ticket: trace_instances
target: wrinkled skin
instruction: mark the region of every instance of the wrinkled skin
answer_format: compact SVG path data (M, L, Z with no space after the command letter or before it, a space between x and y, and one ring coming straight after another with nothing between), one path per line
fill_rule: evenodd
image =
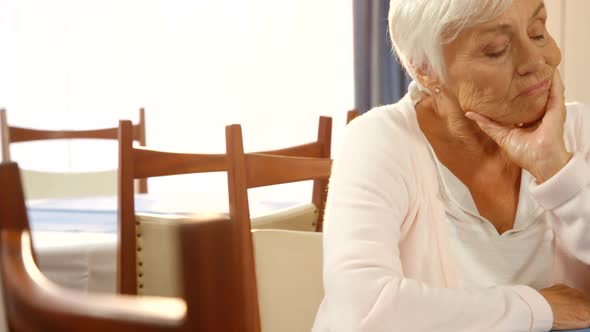
M481 215L491 222L500 233L512 228L518 202L520 170L525 169L535 177L538 184L543 183L562 169L573 156L566 149L564 141L564 123L566 115L563 84L557 68L561 61L560 50L546 29L547 13L541 0L514 0L512 6L497 19L461 31L457 38L443 47L447 77L440 79L428 71L418 70L417 80L432 93L415 106L420 127L442 163L468 187ZM553 329L572 329L590 327L590 299L577 290L562 284L539 291L550 305L554 316Z

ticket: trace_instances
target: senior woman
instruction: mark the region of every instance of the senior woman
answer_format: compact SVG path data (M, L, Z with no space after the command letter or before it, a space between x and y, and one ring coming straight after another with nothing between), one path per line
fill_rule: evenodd
M372 331L470 331L542 331L590 327L590 302L585 295L590 289L590 110L579 104L564 105L563 87L557 68L561 60L560 50L546 29L547 13L542 0L391 0L390 32L398 57L414 80L407 95L397 104L377 108L353 121L347 128L343 146L335 157L325 218L324 253L325 298L320 307L313 332Z

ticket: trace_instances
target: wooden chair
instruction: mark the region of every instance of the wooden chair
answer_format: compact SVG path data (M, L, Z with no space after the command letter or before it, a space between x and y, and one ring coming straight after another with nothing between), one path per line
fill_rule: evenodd
M351 122L353 120L360 115L358 111L359 110L354 109L347 112L347 118L346 122L347 124Z
M206 172L217 172L226 170L226 159L224 154L185 154L151 150L139 147L133 147L133 126L130 121L122 120L119 125L119 156L118 179L118 218L119 232L117 269L118 273L117 288L119 293L126 294L137 294L139 288L144 288L141 282L142 272L142 261L137 259L137 251L141 251L142 247L137 245L142 241L142 232L135 229L141 224L135 214L134 191L134 180L154 177Z
M136 297L122 295L88 294L62 288L47 280L38 269L32 249L24 197L18 168L15 163L1 163L0 168L0 289L0 316L2 328L17 332L54 332L95 331L124 332L144 331L148 332L231 331L259 332L255 311L246 297L239 261L239 249L235 240L235 227L225 218L216 215L196 217L190 222L177 225L182 255L181 259L183 299L178 298Z
M228 185L230 205L230 218L236 227L238 236L236 238L243 253L253 253L252 238L250 234L251 226L248 197L248 189L271 185L310 180L328 181L331 170L331 160L327 158L317 158L285 156L256 153L244 153L241 127L237 125L226 126L226 152L228 160ZM257 298L257 285L254 273L247 273L244 277L247 284L248 298ZM244 255L241 261L244 271L254 271L254 255ZM318 203L318 207L323 209L327 190L318 195L322 198ZM322 225L318 224L320 231Z
M29 170L21 170L26 194L28 199L87 196L92 195L114 195L116 191L116 170L99 172L67 173L44 172ZM2 151L2 160L6 161L10 160L10 145L14 143L28 142L44 140L71 139L97 139L116 140L118 136L117 127L93 130L44 130L12 126L8 125L6 112L3 108L0 112L0 128L1 134L0 138ZM145 112L143 108L139 111L139 122L133 126L133 140L137 142L142 146L146 144L145 123ZM138 180L138 192L147 193L147 180Z
M317 224L316 230L321 232L322 228L324 207L327 195L328 181L330 175L331 159L322 154L311 155L311 154L304 155L292 153L285 153L286 150L244 154L241 126L237 125L226 126L226 152L228 160L228 186L230 202L230 218L250 227L251 222L249 212L247 189L272 185L310 180L314 180L314 188L312 200L319 211L320 217Z
M328 189L328 179L319 177L313 179L313 186L311 202L302 206L264 217L258 217L250 220L252 228L261 229L281 229L290 230L321 231L322 229L325 203ZM257 154L271 155L289 157L320 158L330 160L331 154L332 118L322 116L320 118L317 141L310 143L276 150L257 152ZM226 145L228 141L227 130L226 130ZM226 152L229 158L229 149ZM288 216L293 213L296 216ZM303 220L307 223L302 225ZM241 139L241 128L240 130L240 141ZM230 215L231 213L231 203L230 205Z
M185 154L165 152L133 147L132 142L132 126L130 121L121 121L119 131L119 203L118 214L119 226L118 277L117 287L119 292L125 294L141 294L174 296L178 291L175 286L177 265L170 258L176 256L173 238L174 223L183 222L183 217L167 217L144 215L136 215L134 205L133 180L152 177L195 173L227 171L226 154ZM299 224L306 222L314 230L318 222L318 216L323 215L323 204L319 203L308 210L307 206L284 210L279 213L250 220L256 227L279 227L291 224L292 220ZM323 157L328 160L330 154L331 132L331 117L321 117L319 122L318 139L314 142L289 148L263 152L269 154L292 156ZM318 178L314 183L313 202L323 202L327 188L327 180Z
M321 116L318 131L318 141L297 146L276 150L257 152L255 153L259 155L270 155L288 157L315 158L330 160L331 154L332 118ZM315 210L316 219L314 225L315 231L321 232L323 223L324 211L328 188L328 177L320 177L308 178L313 181L313 187L311 203ZM228 156L228 168L234 162L240 162L237 160L230 160L230 150L234 157L244 153L241 129L239 125L226 126L226 153ZM282 183L273 183L272 181L260 186L265 186ZM296 159L281 159L288 163ZM263 223L261 222L254 222L252 219L252 225ZM232 210L230 197L230 215ZM288 182L297 182L303 180L287 181ZM301 166L306 166L305 161ZM242 167L238 164L234 167ZM268 227L256 227L259 228L270 228ZM236 172L236 168L231 169ZM261 170L262 174L265 171Z

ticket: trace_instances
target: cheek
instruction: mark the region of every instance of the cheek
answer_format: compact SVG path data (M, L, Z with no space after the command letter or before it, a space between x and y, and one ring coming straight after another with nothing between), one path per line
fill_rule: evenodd
M509 87L511 82L511 72L502 70L501 66L497 66L496 70L472 71L470 77L462 82L457 91L457 97L459 104L464 111L473 111L487 116L493 118L500 112L506 108L509 101L508 96Z

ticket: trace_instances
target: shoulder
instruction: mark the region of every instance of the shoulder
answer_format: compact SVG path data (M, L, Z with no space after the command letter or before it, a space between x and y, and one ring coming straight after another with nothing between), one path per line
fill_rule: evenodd
M397 187L402 183L413 183L417 170L414 166L422 150L427 151L418 147L421 142L421 132L416 121L412 103L402 99L399 103L376 108L353 120L346 128L344 134L335 151L332 172L331 187L335 188L344 183L349 184L354 183L373 188L381 188L385 192Z
M392 151L399 153L401 149L417 141L421 134L418 128L415 118L414 110L411 103L408 98L404 98L397 103L378 107L362 115L353 120L346 128L344 133L342 146L340 150L342 153L366 151L370 153L373 149L381 153Z

